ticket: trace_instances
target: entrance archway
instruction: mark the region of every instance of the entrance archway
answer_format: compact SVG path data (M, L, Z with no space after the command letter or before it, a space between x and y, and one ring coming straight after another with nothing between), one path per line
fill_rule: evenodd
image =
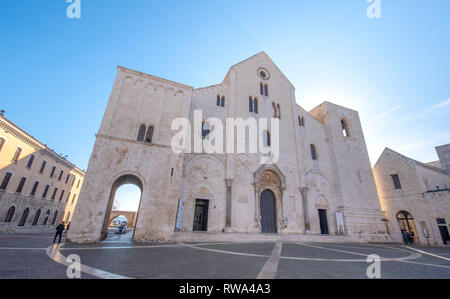
M115 212L113 209L114 203L116 198L116 194L119 188L125 185L133 185L138 187L140 194L138 195L134 194L133 197L136 196L138 197L137 210L138 211L143 192L143 185L140 179L136 175L128 174L120 177L113 183L110 194L107 209L105 215L104 221L101 232L100 240L105 240L108 235L108 228L112 220L110 216L114 216ZM138 212L133 212L137 214L136 215L133 220L132 224L130 223L131 219L129 219L128 225L134 226L137 220ZM114 218L124 213L120 211L119 215L116 215ZM133 230L133 239L135 232Z
M397 220L399 224L402 235L405 242L406 243L408 243L407 236L407 234L411 234L413 239L414 243L419 243L419 241L417 231L415 226L415 222L413 217L409 212L405 211L401 211L397 213Z
M276 214L276 205L275 196L271 190L267 189L262 192L260 200L261 227L261 233L277 233Z

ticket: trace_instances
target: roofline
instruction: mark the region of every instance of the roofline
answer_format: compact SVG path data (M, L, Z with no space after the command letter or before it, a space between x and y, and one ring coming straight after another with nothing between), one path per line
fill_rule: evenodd
M0 121L4 121L22 134L29 138L35 145L32 144L33 148L36 145L42 149L56 156L56 158L60 160L64 163L85 175L85 172L78 167L74 164L69 161L44 144L34 137L28 133L23 129L14 123L3 115L0 115Z
M437 171L438 172L442 174L447 174L441 169L427 164L414 159L406 156L396 151L391 149L392 148L385 147L385 148L380 156L374 166L375 167L380 160L383 155L386 151L390 151L395 153L400 156L406 159L411 161L420 166L422 166L431 170Z
M122 71L140 76L155 80L160 82L168 84L175 85L181 88L194 90L192 89L195 89L191 86L180 83L163 78L152 75L135 70L121 66L117 66L117 71Z
M252 59L257 56L262 54L265 55L276 68L280 73L288 82L295 91L295 87L292 83L280 69L277 65L270 57L265 51L262 51L258 53L241 61L241 62L235 64L230 67L222 83L224 83L228 77L232 69L233 69L239 65L244 63Z

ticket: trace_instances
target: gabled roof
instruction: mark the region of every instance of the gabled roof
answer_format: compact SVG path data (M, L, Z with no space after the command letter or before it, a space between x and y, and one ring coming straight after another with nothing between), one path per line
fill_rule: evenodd
M387 147L383 150L383 152L378 159L374 166L375 167L385 154L390 153L392 153L398 155L398 156L411 162L416 165L421 166L440 173L443 174L445 174L445 172L441 169L437 167L421 162L403 155Z
M224 79L223 82L225 82L229 75L231 71L232 70L239 66L256 58L262 56L270 62L280 73L289 83L295 90L295 87L290 81L279 68L267 54L263 51L260 52L238 63L231 66Z

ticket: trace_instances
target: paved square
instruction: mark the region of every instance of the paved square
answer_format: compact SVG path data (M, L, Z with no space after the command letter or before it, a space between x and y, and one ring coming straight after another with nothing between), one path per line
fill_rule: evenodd
M72 254L79 255L81 262L81 278L169 278L192 279L244 279L267 278L287 279L308 278L367 278L366 272L368 267L367 256L375 254L381 258L381 278L450 278L450 248L441 248L421 246L407 246L388 244L337 244L299 243L164 243L137 244L128 242L126 236L112 237L105 242L89 245L64 244L52 246L53 236L49 234L31 235L12 235L2 234L0 238L0 278L67 278L66 274L67 266L66 257Z

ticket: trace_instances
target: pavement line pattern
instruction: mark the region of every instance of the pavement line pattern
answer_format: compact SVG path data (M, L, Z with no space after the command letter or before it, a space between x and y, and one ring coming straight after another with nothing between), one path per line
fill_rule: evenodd
M261 271L257 277L257 279L275 279L277 272L282 249L282 242L277 242L275 245L270 257L265 264Z
M443 259L449 261L450 261L450 258L448 258L438 255L427 252L414 248L407 246L402 245L402 247L403 247L419 252L423 254L429 255L437 258Z
M0 250L46 250L46 248L23 248L7 247L0 247Z
M191 245L184 243L179 243L180 245L191 248L199 250L201 250L213 252L226 254L235 255L245 256L256 257L261 257L266 258L270 256L265 255L253 254L238 252L228 251L215 249L199 247L192 245Z
M448 269L450 269L450 267L449 266L434 264L425 263L417 262L402 260L400 261L396 261L398 262L414 264L425 266L436 267Z
M290 257L281 257L281 259L299 260L320 261L346 262L365 262L368 260L364 259L336 259L314 258L291 257ZM295 244L303 246L307 246L319 249L321 249L333 251L350 254L367 257L368 255L367 254L357 253L349 251L340 250L311 245L309 244L299 243L295 243ZM385 258L381 257L381 261L385 262L388 261L401 261L420 258L422 254L416 253L412 253L408 256L395 258ZM399 248L398 250L402 251L406 251Z
M115 274L95 268L88 266L84 265L80 263L80 271L87 274L100 278L105 279L132 279L125 276ZM60 264L65 266L69 266L72 264L66 260L68 259L59 252L59 245L51 245L46 249L46 253L51 259Z

